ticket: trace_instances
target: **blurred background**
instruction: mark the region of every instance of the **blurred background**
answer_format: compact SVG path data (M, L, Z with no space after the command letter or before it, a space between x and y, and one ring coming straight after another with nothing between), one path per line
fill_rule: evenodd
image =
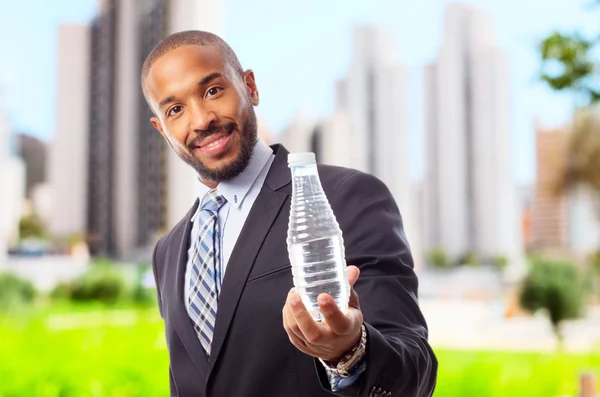
M186 213L196 195L194 173L173 154L149 122L150 114L138 85L142 61L160 39L178 30L199 29L215 32L230 43L244 67L254 69L260 93L259 134L268 143L282 143L291 151L314 151L319 162L353 167L376 175L388 185L400 206L420 281L420 303L430 328L430 340L440 361L437 396L589 397L597 395L600 370L600 108L600 49L600 2L565 0L473 0L460 3L437 0L406 2L387 0L356 1L206 0L0 0L0 358L0 396L168 396L168 360L161 319L157 310L150 261L154 243Z

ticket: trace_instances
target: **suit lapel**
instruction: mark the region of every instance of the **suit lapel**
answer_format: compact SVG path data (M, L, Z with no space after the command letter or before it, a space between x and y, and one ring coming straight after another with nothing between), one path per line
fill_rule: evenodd
M192 227L191 218L195 212L199 203L197 201L178 229L178 233L174 234L172 238L174 246L168 262L172 264L176 264L176 269L170 272L169 289L171 295L168 300L173 319L173 323L178 334L187 352L199 370L197 374L205 380L208 370L208 360L195 331L186 309L184 300L185 274L188 257L188 249ZM175 243L180 241L180 245Z
M288 151L276 144L273 148L276 156L261 190L245 222L228 263L222 287L213 338L209 366L209 373L213 369L227 335L229 328L247 279L254 264L264 241L288 197L287 193L276 191L292 181L286 164Z

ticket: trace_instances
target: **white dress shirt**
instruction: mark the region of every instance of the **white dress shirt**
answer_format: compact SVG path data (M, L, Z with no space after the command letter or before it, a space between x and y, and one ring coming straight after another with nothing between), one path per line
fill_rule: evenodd
M275 156L268 145L259 139L254 148L253 154L247 167L241 174L228 181L220 182L216 189L226 199L226 203L221 207L218 213L218 218L220 234L220 251L219 249L221 272L221 278L225 277L227 264L240 233L250 211L262 187ZM198 181L198 195L200 202L197 210L191 219L193 224L188 252L188 260L186 266L184 296L185 306L189 313L189 289L192 266L192 251L199 236L200 225L196 220L199 214L205 197L212 189Z

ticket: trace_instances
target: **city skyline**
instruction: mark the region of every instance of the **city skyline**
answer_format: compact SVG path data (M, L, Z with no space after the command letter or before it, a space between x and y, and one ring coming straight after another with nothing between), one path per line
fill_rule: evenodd
M301 4L284 5L268 0L249 8L237 0L225 1L224 36L239 54L244 66L255 69L263 103L256 111L275 133L281 132L299 109L308 104L312 106L312 113L320 117L331 113L335 101L331 87L346 73L350 63L351 46L347 37L355 25L366 24L391 28L397 43L396 47L402 62L407 65L408 87L408 140L411 179L422 179L424 163L423 157L422 94L418 87L421 80L420 67L432 61L441 38L442 13L447 1L426 1L410 7L398 5L388 1L375 1L368 6L359 4L345 5L335 1L319 7L319 14L309 12L317 6L313 0ZM498 28L498 43L513 56L511 82L515 98L512 105L515 158L513 173L519 183L532 182L535 173L534 146L534 119L539 116L546 125L555 126L566 120L570 111L570 99L550 92L534 81L538 65L535 50L535 42L555 28L573 29L580 26L584 32L593 32L593 17L585 14L584 5L563 0L549 4L536 0L517 6L515 1L476 0L468 3L483 5L492 15ZM21 32L19 42L6 41L11 35L5 34L2 44L14 56L0 67L0 80L10 80L11 117L15 130L46 139L54 135L54 82L56 57L51 53L55 47L57 22L88 22L94 14L95 1L60 0L53 9L39 0L24 0L32 7L14 7L10 3L3 14L8 20L2 26L12 32ZM282 21L260 19L269 7L273 11L293 12L301 21L311 19L311 31L302 31ZM31 118L26 92L39 91L38 102L44 104ZM35 28L24 31L15 22L26 16ZM32 53L17 51L19 45L41 49ZM544 13L538 18L528 17L542 8ZM39 12L25 14L19 10L33 8ZM279 48L275 58L272 48ZM273 38L273 30L281 33Z
M282 141L291 151L315 150L318 161L357 169L373 174L388 186L404 215L405 227L419 254L441 248L454 260L471 252L487 261L503 254L515 260L522 253L516 185L510 167L515 150L511 84L506 84L512 72L512 56L499 44L493 15L481 7L463 3L446 6L439 54L423 73L423 129L425 174L420 187L409 177L413 152L408 131L419 113L412 113L408 71L397 51L396 36L388 29L359 23L346 40L353 49L344 73L328 88L334 99L334 109L325 115L298 112L295 120L270 138L272 142ZM153 0L142 4L134 0L107 0L89 25L66 24L60 26L56 136L52 140L49 186L54 189L56 210L52 214L63 226L50 225L55 237L86 234L92 254L123 258L147 254L158 237L179 221L196 198L197 176L165 143L147 121L151 114L140 91L138 72L147 53L165 35L182 30L201 29L221 34L220 1L204 0L213 9L208 19L203 2L192 0ZM69 188L75 177L76 190Z

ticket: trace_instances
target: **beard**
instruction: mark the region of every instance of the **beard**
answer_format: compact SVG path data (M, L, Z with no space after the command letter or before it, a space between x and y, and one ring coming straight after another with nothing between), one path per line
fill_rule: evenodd
M188 152L183 153L179 153L180 158L194 169L201 178L217 183L230 180L242 173L247 167L252 156L254 147L258 139L257 126L257 119L253 107L249 106L245 113L247 114L242 121L244 125L240 126L234 122L212 127L199 133L193 141L188 144ZM192 155L192 151L199 141L207 137L223 131L230 131L230 134L238 134L240 141L240 148L237 157L228 163L216 168L208 168L203 162Z

